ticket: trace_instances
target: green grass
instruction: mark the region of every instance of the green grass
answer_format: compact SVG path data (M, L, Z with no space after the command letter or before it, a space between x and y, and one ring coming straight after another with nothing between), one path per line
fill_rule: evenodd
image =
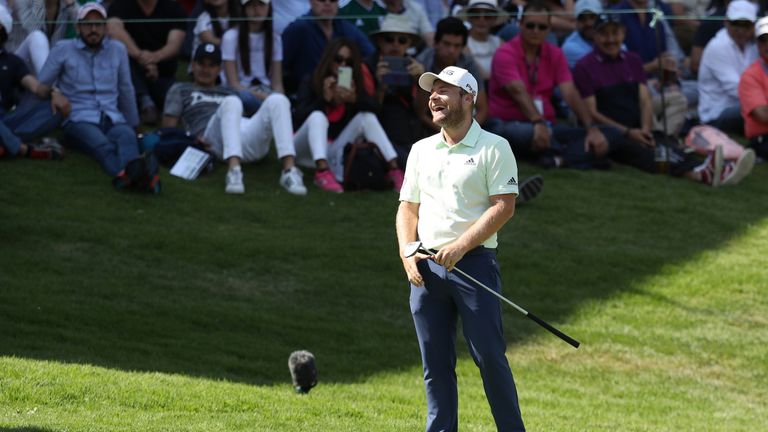
M277 185L279 167L275 160L245 167L247 195L235 197L223 194L223 169L192 183L164 175L162 195L149 196L115 192L94 162L72 153L62 162L3 161L0 165L0 431L394 431L423 429L425 410L419 355L408 307L408 291L397 255L393 226L398 197L392 193L324 194L311 186L308 197L291 197ZM543 196L521 209L501 233L501 263L507 296L583 342L577 351L505 307L505 330L524 417L530 431L768 431L768 274L765 257L768 252L768 167L761 165L741 186L714 190L682 180L650 176L626 168L607 172L547 172ZM459 348L460 426L465 432L494 430L476 367L461 342ZM306 397L293 394L286 365L289 352L307 348L317 356L321 384Z

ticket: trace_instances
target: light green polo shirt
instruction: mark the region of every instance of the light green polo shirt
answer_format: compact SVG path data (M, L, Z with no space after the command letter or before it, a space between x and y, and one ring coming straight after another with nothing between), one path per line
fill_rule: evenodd
M405 175L405 180L400 193L400 200L419 204L418 238L426 247L438 249L454 241L474 224L490 206L489 196L504 194L518 194L518 172L515 158L507 140L484 130L474 120L463 141L451 146L446 143L441 132L414 144L409 155ZM482 244L489 248L497 248L497 235L495 233Z

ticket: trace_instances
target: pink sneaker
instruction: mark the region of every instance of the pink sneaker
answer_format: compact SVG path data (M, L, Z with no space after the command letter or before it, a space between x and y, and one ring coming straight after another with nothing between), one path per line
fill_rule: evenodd
M393 190L399 192L402 187L404 180L404 174L402 170L398 168L394 168L389 170L387 174L387 178L393 182Z
M344 191L342 185L338 183L333 174L330 170L326 170L322 171L316 171L314 181L315 185L323 190L334 193L343 193Z

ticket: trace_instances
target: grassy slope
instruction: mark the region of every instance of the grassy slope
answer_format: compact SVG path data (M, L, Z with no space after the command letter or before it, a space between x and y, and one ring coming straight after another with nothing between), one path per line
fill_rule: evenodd
M387 193L323 194L312 187L306 198L289 196L277 186L277 164L272 161L247 167L245 197L223 195L223 169L191 184L165 175L162 197L115 193L93 162L72 154L63 163L3 162L0 174L0 431L141 430L278 430L306 430L419 430L423 424L424 406L419 359L393 234L396 195ZM760 430L768 428L763 402L768 399L766 271L763 257L768 251L768 204L764 199L768 168L762 165L741 187L717 190L624 169L607 172L547 172L544 196L519 212L502 233L501 261L508 296L583 342L583 348L574 350L509 310L505 310L509 354L529 429L538 431L605 430ZM476 369L460 344L461 430L488 430L493 427ZM297 347L312 350L318 358L322 384L307 397L294 396L287 384L287 355Z

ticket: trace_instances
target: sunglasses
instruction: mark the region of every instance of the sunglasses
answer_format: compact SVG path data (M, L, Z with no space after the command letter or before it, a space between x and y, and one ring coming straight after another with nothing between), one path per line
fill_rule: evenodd
M489 21L497 20L497 16L492 14L494 12L487 9L483 9L477 10L469 10L467 14L469 19L481 19Z
M337 54L334 58L334 62L340 65L350 65L351 63L351 59L350 57L346 57Z
M409 43L410 39L409 37L405 36L399 36L388 35L384 36L384 38L385 43L393 44L396 42L401 45L405 45Z
M525 24L525 28L529 30L532 30L537 29L540 31L546 31L550 28L549 24L540 24L542 23L537 24L532 22L529 22Z
M754 27L754 23L750 21L744 20L739 20L735 21L729 21L729 24L734 27L741 29L751 29Z
M577 21L582 22L591 22L597 20L598 16L596 14L590 13L583 13L579 15L578 14Z

